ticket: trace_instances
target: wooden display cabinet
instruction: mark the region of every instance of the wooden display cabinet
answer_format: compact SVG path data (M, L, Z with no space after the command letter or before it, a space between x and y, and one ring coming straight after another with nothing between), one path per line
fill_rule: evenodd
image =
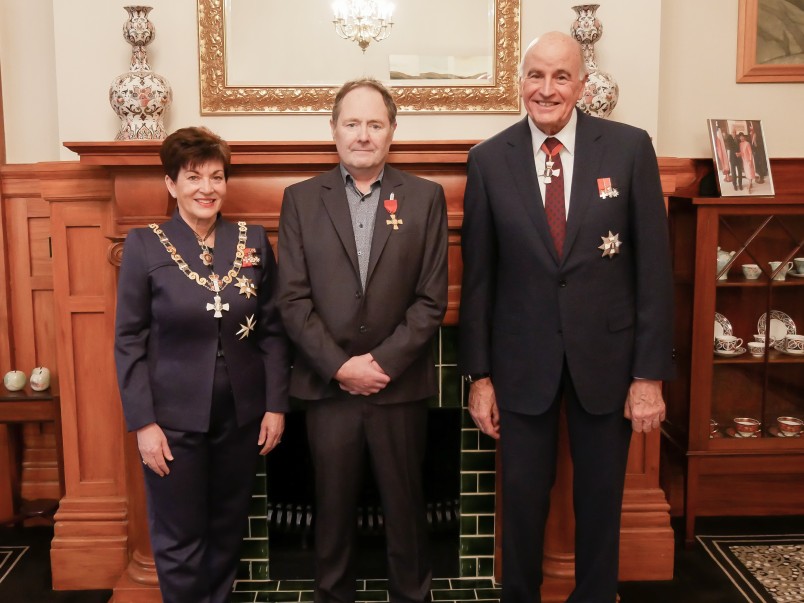
M746 352L747 345L758 332L770 330L772 334L804 333L804 277L789 273L785 280L773 280L779 271L772 270L769 261L787 262L804 255L804 196L791 197L715 198L671 199L676 216L673 238L680 264L676 266L676 295L682 304L686 296L692 303L692 312L680 317L677 333L691 327L690 347L677 350L682 368L688 359L689 411L671 407L665 431L666 441L686 455L685 515L687 543L693 541L696 516L799 514L804 504L804 436L780 436L776 419L782 415L804 419L804 354L797 355L772 347L767 337L762 355L756 356ZM729 331L743 341L738 353L727 355L714 353L714 336ZM734 430L736 417L750 417L762 422L756 435L744 438ZM757 264L763 270L755 281L743 276L742 264ZM718 250L735 253L718 271ZM681 252L683 246L692 247L692 252Z

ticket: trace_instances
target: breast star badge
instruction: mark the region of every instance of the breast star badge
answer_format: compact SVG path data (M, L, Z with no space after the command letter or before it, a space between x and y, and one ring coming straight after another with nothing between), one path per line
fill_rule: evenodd
M254 330L255 324L254 315L246 317L246 325L240 324L240 330L235 335L239 335L239 339L241 340L248 337L250 333Z
M252 280L246 277L238 277L235 286L239 288L239 293L246 296L248 300L252 295L257 295L257 289Z
M601 236L603 243L597 248L603 250L602 257L608 257L611 259L615 255L619 254L619 247L623 244L619 239L619 233L613 234L609 229L608 236Z

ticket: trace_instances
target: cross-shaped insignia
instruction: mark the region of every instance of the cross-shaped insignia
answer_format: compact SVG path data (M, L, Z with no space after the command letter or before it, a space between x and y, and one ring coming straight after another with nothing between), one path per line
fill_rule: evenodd
M255 324L254 315L246 317L246 325L240 324L240 330L235 334L240 336L239 339L241 340L248 337L250 333L254 330Z
M239 293L246 296L248 300L252 295L256 295L257 289L252 280L244 276L237 278L236 285L239 289Z
M393 230L399 230L398 225L403 225L403 220L401 219L397 219L394 213L390 213L390 219L385 221L387 225L391 225L393 226Z
M541 175L545 183L552 183L552 176L555 175L556 177L560 176L561 169L553 169L554 161L547 160L545 162L545 166L543 174Z
M214 299L214 303L206 303L206 311L214 311L214 318L222 318L222 311L229 311L229 303L223 303L219 294L216 294L213 299Z

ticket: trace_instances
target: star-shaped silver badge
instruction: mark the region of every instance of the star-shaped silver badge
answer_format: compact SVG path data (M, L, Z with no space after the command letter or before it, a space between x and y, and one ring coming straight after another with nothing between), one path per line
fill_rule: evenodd
M602 257L609 257L610 259L615 255L619 253L619 247L623 244L619 239L619 233L613 234L609 229L608 236L603 236L601 237L603 244L597 247L603 251Z
M257 289L252 280L246 277L238 277L235 286L239 288L239 293L245 295L249 300L251 296L257 294Z
M241 340L248 337L250 333L254 330L255 326L254 314L250 316L246 317L246 325L240 324L240 330L235 334L240 336L239 339Z

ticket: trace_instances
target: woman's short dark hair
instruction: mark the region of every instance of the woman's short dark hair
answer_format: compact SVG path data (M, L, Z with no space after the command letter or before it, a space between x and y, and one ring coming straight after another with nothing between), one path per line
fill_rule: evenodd
M175 131L163 141L160 151L160 157L165 174L176 183L181 168L192 169L212 161L219 160L223 164L225 180L228 180L231 163L231 153L229 145L220 137L205 127L186 127Z
M336 94L332 110L332 119L335 124L337 122L343 99L350 92L358 88L365 87L371 88L380 93L387 110L390 124L392 125L396 123L397 106L393 97L388 89L379 81L373 78L366 77L349 81L343 84Z

